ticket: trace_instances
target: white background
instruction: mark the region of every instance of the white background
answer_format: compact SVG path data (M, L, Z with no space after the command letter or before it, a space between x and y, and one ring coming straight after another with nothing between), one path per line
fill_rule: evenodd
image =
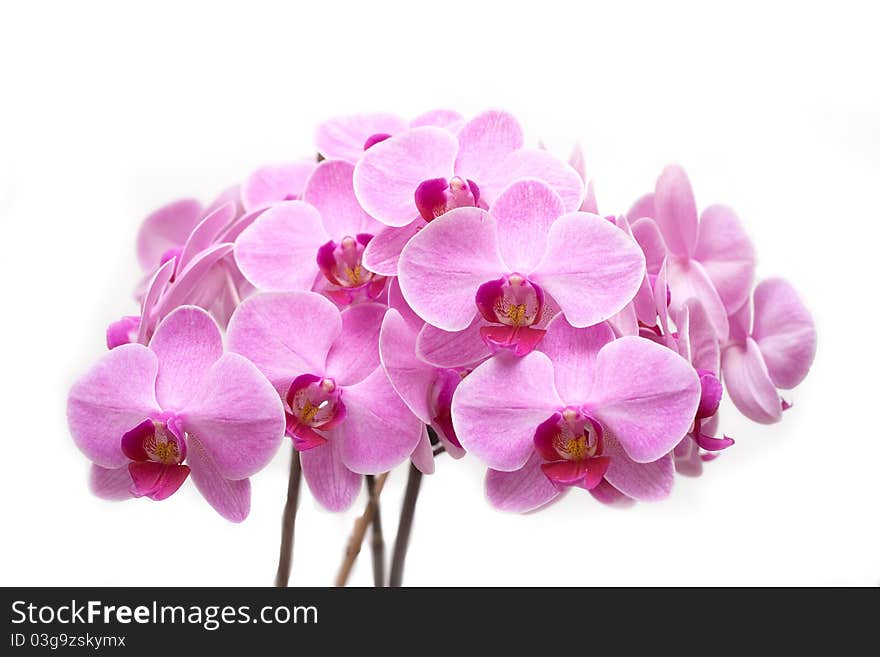
M624 511L606 509L577 491L546 512L524 517L497 514L483 500L480 464L441 458L436 475L424 481L405 580L412 585L785 584L880 584L880 442L873 413L878 407L878 186L880 182L880 103L876 25L868 4L683 3L477 2L361 2L343 5L325 0L309 3L3 3L0 13L0 305L1 585L107 584L266 585L273 579L288 460L287 444L272 465L254 479L253 512L243 526L226 523L188 486L166 502L107 503L91 497L86 485L87 463L69 439L65 417L66 390L103 351L105 324L136 309L130 294L139 274L132 247L138 223L154 206L190 194L206 200L259 164L309 155L312 128L324 117L352 110L388 109L410 116L434 107L456 108L469 115L491 106L513 110L531 133L564 156L575 139L583 142L603 213L624 212L669 161L681 162L691 174L699 205L725 201L738 211L757 245L760 276L783 275L792 280L815 315L819 333L818 357L781 425L758 427L724 410L723 429L739 442L697 480L680 478L669 500ZM293 583L331 584L361 500L346 515L323 513L306 492L298 523ZM386 534L392 539L406 471L393 472L383 497ZM364 552L351 582L370 584L369 557Z

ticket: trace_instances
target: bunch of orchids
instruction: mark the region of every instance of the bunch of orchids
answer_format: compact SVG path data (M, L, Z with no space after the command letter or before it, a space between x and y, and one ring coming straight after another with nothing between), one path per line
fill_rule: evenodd
M75 443L91 462L91 489L102 498L166 500L190 479L210 506L231 522L245 520L252 500L249 480L271 461L286 437L293 448L277 584L287 584L300 476L322 507L338 513L351 507L366 481L368 503L349 540L338 583L344 583L367 529L372 528L375 583L386 583L378 499L388 472L407 463L409 474L389 581L399 585L421 477L434 472L437 455L476 458L487 467L485 489L489 503L503 511L524 513L542 508L569 492L617 506L668 497L676 474L693 476L734 441L719 431L719 405L725 390L736 409L756 423L777 423L791 404L779 392L797 387L810 369L817 343L813 320L792 286L780 278L755 283L755 252L735 212L719 204L699 210L683 169L670 165L626 214L601 215L578 148L566 162L540 147L526 147L520 123L506 111L488 111L468 120L453 111L433 111L409 121L389 113L361 114L330 119L316 130L317 158L261 168L207 206L181 199L147 216L137 237L137 254L144 276L135 289L140 312L111 323L106 334L108 351L72 386L68 401L69 426Z

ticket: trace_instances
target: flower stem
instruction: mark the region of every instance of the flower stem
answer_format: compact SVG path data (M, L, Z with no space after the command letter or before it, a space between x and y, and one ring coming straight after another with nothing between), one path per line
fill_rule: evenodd
M344 557L335 581L335 586L340 587L345 586L361 547L367 529L371 524L378 507L378 500L389 473L383 473L375 478L371 497L368 501L363 514L357 518L346 548Z
M410 462L409 473L393 553L389 585L393 587L401 587L403 571L412 527L416 504L423 474Z
M290 576L293 553L295 524L301 478L301 467L299 453L292 448L290 471L288 485L287 498L283 514L281 543L279 553L279 560L275 583L275 587L287 587Z
M371 531L372 540L371 544L374 586L380 588L385 586L385 569L384 565L385 555L385 549L382 528L379 500L375 493L375 480L373 475L366 475L365 477L370 503L373 507L373 513Z

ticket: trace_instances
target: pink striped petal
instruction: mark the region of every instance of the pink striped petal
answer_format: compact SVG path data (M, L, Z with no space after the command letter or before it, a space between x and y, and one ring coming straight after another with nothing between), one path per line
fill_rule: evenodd
M357 162L364 153L364 148L368 139L374 135L381 134L394 135L406 131L408 126L405 120L395 114L379 112L359 113L334 117L319 125L315 134L315 140L319 153L328 159L341 159L353 163Z
M776 278L763 281L754 290L754 323L753 336L759 347L765 361L769 375L776 387L789 390L798 385L806 376L814 359L816 348L816 331L812 316L803 304L793 287L785 280Z
M389 226L404 226L412 222L419 214L415 201L415 191L423 181L451 177L459 143L454 136L447 131L436 127L419 127L376 144L366 151L356 166L354 174L354 191L361 205L367 213Z
M480 114L464 124L458 134L459 147L455 165L455 173L463 178L472 180L482 187L483 181L492 179L496 165L523 145L523 136L522 129L514 116L504 111L489 110Z
M386 227L375 235L367 245L363 253L362 262L367 269L377 274L385 276L397 276L400 253L409 241L420 229L426 225L423 219L419 217L406 226L400 227Z
M471 366L489 357L491 353L482 336L481 329L490 325L478 314L464 330L452 332L445 331L426 323L418 334L416 350L419 358L432 365L444 368L455 368Z
M155 384L159 365L156 355L148 348L139 344L126 344L109 351L84 375L70 389L67 405L67 414L70 431L77 447L94 463L105 468L117 468L126 464L128 460L121 451L121 436L148 418L161 412L155 396Z
M150 349L157 355L159 363L158 377L156 383L156 397L164 410L179 411L198 393L206 372L223 354L222 336L216 323L206 311L193 306L183 306L170 313L159 325L150 342Z
M433 414L430 405L430 396L436 376L436 369L418 358L416 354L417 331L408 325L400 313L393 309L389 309L384 317L379 338L379 349L383 368L390 382L402 400L415 415L425 424L430 424L433 420Z
M312 173L316 166L315 161L302 161L261 167L249 175L242 186L241 191L242 202L245 212L250 212L282 202L301 198L307 179Z
M89 480L89 486L92 493L102 499L110 501L121 501L133 498L131 491L132 479L127 464L121 467L109 469L93 464L90 469Z
M413 464L418 470L424 474L433 474L435 471L435 465L433 451L426 425L421 427L421 436L416 448L411 455L411 460Z
M160 264L163 255L172 248L181 247L201 217L202 209L201 204L195 199L183 199L161 207L145 218L140 227L137 238L137 252L139 263L144 271L150 271Z
M522 467L534 451L533 439L536 430L562 403L555 389L553 364L544 353L533 352L521 358L500 354L482 364L462 380L453 396L452 409L453 424L463 447L491 468L504 471L513 471Z
M350 307L341 313L342 323L342 331L331 347L327 357L326 375L334 378L338 386L348 386L363 380L380 366L379 349L379 335L386 307L377 303L362 303Z
M729 333L729 326L726 309L714 286L700 263L695 261L683 261L671 257L668 262L668 281L671 298L670 307L676 309L681 308L689 299L694 298L700 301L706 313L719 340L725 342Z
M606 322L588 328L578 329L571 326L561 314L548 325L546 333L538 348L553 361L556 389L564 402L569 405L581 404L587 400L591 392L596 371L596 359L602 347L614 340L615 336Z
M634 502L634 500L618 490L604 478L598 485L589 491L594 498L603 504L620 508L631 506Z
M398 281L405 299L417 314L430 324L449 331L457 331L466 328L476 314L475 296L480 285L505 273L498 251L496 222L488 213L477 208L457 208L433 221L411 239L401 254L398 272Z
M315 208L301 201L291 201L274 206L258 217L253 224L243 231L235 242L235 260L242 273L256 287L269 291L310 290L319 272L316 258L319 247L331 239L324 228L321 216Z
M338 241L347 236L355 237L361 233L373 233L374 224L380 226L361 207L354 194L353 181L354 164L340 160L327 160L318 165L307 182L302 199L316 208L320 213L326 233Z
M758 345L752 338L747 338L745 345L731 345L722 352L722 370L725 387L730 398L743 415L756 422L767 424L778 422L782 419L782 405L778 394Z
M587 405L591 412L620 442L630 458L640 463L652 462L673 449L690 427L699 403L701 391L699 379L693 367L675 352L649 340L627 336L606 344L596 358L596 374L592 395Z
M199 296L203 284L215 269L218 264L232 252L233 244L215 244L202 251L192 259L185 269L177 274L174 283L167 288L165 293L156 304L154 312L157 319L165 316L181 305L195 303L195 298Z
M177 260L177 271L183 271L196 255L216 242L219 236L235 217L236 213L236 205L230 202L221 206L201 220L187 239Z
M300 453L303 475L310 490L318 502L329 511L337 512L346 510L354 503L362 484L362 476L351 471L342 462L338 441L330 440L326 445Z
M720 346L709 318L701 303L696 299L689 299L682 310L687 313L687 327L685 331L682 327L682 322L676 319L679 330L679 339L687 342L687 355L683 354L692 364L695 369L706 370L716 375L720 374Z
M410 457L421 437L422 425L402 401L395 391L381 367L379 367L369 376L359 383L344 388L343 397L347 413L345 421L331 432L330 441L340 441L340 455L347 468L362 474L378 474L392 469Z
M571 324L580 328L596 324L613 316L632 300L641 285L645 272L644 256L634 241L615 226L597 215L576 212L562 216L552 224L548 238L548 246L542 261L530 278L542 286L555 300Z
M342 320L339 310L326 297L310 292L293 292L289 293L262 293L245 300L233 314L227 330L228 350L244 355L255 365L283 395L294 378L303 374L324 375L328 351L342 331Z
M735 213L729 208L719 205L714 205L705 209L700 216L699 235L694 256L702 265L716 289L728 313L735 311L745 303L750 293L754 277L755 265L755 257L754 248Z
M188 440L188 463L190 467L192 480L196 487L208 503L223 517L232 522L242 522L249 514L251 498L251 488L249 479L229 480L222 475L213 461L210 454L201 443L198 437L191 436Z
M174 260L169 260L158 269L148 284L141 307L141 320L138 328L137 341L142 344L147 344L155 326L156 319L154 311L161 296L165 291L174 273L175 265Z
M696 205L690 182L684 170L675 164L665 168L657 180L654 197L654 218L671 253L682 258L688 258L694 255L697 239L698 221Z
M497 223L499 251L509 271L524 273L532 271L538 264L544 254L547 244L547 237L551 224L564 213L562 201L554 191L541 181L525 179L514 182L504 190L492 205L491 212Z
M625 495L640 501L656 501L666 498L671 492L674 482L674 467L673 460L670 454L665 454L653 462L643 463L636 462L629 458L626 451L613 439L607 439L605 445L605 454L611 457L610 464L605 476L609 483Z
M527 462L519 469L508 472L489 469L486 475L485 488L487 497L492 506L502 511L524 513L535 510L547 504L563 494L545 475L540 467L544 460L534 451Z
M286 425L283 407L277 392L252 363L238 354L226 353L205 374L197 392L181 413L184 427L190 436L197 436L203 448L210 456L218 472L226 479L241 479L251 476L263 468L271 459L279 447Z
M630 223L633 236L645 255L647 272L651 274L657 274L663 262L667 258L668 250L665 242L656 223L650 218L641 218Z
M584 195L584 183L576 171L570 166L545 150L535 149L519 149L511 154L502 161L495 163L487 173L490 177L481 180L472 178L480 186L481 196L490 206L508 184L519 179L530 178L541 180L558 194L566 211L571 212L580 208Z

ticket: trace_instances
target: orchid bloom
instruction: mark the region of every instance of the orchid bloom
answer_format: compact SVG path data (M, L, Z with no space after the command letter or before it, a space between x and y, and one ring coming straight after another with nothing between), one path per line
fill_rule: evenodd
M577 172L569 165L544 150L523 148L522 129L514 117L506 112L487 111L465 123L456 136L448 130L430 126L416 128L373 145L362 157L355 168L354 187L359 201L366 211L389 227L377 235L366 250L364 263L371 271L388 276L396 275L399 255L409 239L429 222L454 208L473 207L489 208L504 188L517 179L534 178L542 180L559 194L566 211L578 210L582 201L584 184Z
M68 401L68 421L75 443L92 462L92 488L100 496L114 500L140 496L162 501L177 491L189 475L208 503L223 517L238 523L248 515L250 504L250 477L263 468L276 452L284 432L284 411L271 385L253 364L238 354L224 353L221 333L215 321L201 308L187 306L176 309L161 322L148 345L127 343L110 351L70 389Z
M408 122L396 114L384 112L365 112L334 117L320 124L315 132L315 142L321 157L328 159L341 159L355 165L369 148L393 136L413 128L432 126L446 129L455 134L463 122L463 117L458 112L440 109L429 111Z
M272 383L285 402L287 431L300 455L304 476L312 492L321 504L331 510L343 510L351 505L359 491L362 474L378 474L399 465L414 452L422 436L423 426L398 396L381 367L378 344L385 306L373 303L356 304L341 312L329 299L312 292L259 293L241 304L230 321L228 332L229 349L250 359Z
M727 316L741 307L748 297L754 276L755 262L754 249L737 216L731 209L721 205L708 206L698 218L694 196L687 174L679 166L668 166L658 178L654 192L639 199L628 214L634 236L645 252L649 273L656 274L664 257L668 262L668 276L673 308L678 308L692 297L700 299L720 340L726 340L729 328Z
M794 388L805 378L814 359L816 347L816 332L812 317L791 285L783 279L776 278L763 281L754 289L753 303L746 303L741 310L731 317L731 336L722 353L722 373L729 394L736 407L747 417L756 422L768 424L778 422L788 404L780 399L777 388L786 390Z
M458 208L426 225L407 245L400 257L399 284L407 303L429 324L446 332L468 331L481 337L493 349L511 349L518 355L528 354L542 338L548 309L557 307L572 325L583 327L602 322L621 310L634 296L644 278L644 256L633 239L603 218L583 212L566 212L562 199L544 182L527 179L513 183L497 198L490 212L477 208ZM436 338L441 344L447 337L440 333Z
M305 185L302 200L279 203L264 212L238 236L235 246L235 260L246 278L257 287L266 291L321 291L341 305L376 299L384 290L386 279L364 268L362 261L364 250L380 227L358 204L352 185L353 165L340 160L326 160L317 166Z
M452 418L463 448L490 467L485 484L490 502L501 510L524 512L544 506L572 486L607 492L603 480L625 495L640 500L657 500L669 494L674 476L670 452L690 428L700 400L700 382L694 369L677 353L651 341L631 336L615 339L612 329L605 323L577 330L560 315L551 322L539 349L519 359L502 353L483 363L460 382L452 401Z

